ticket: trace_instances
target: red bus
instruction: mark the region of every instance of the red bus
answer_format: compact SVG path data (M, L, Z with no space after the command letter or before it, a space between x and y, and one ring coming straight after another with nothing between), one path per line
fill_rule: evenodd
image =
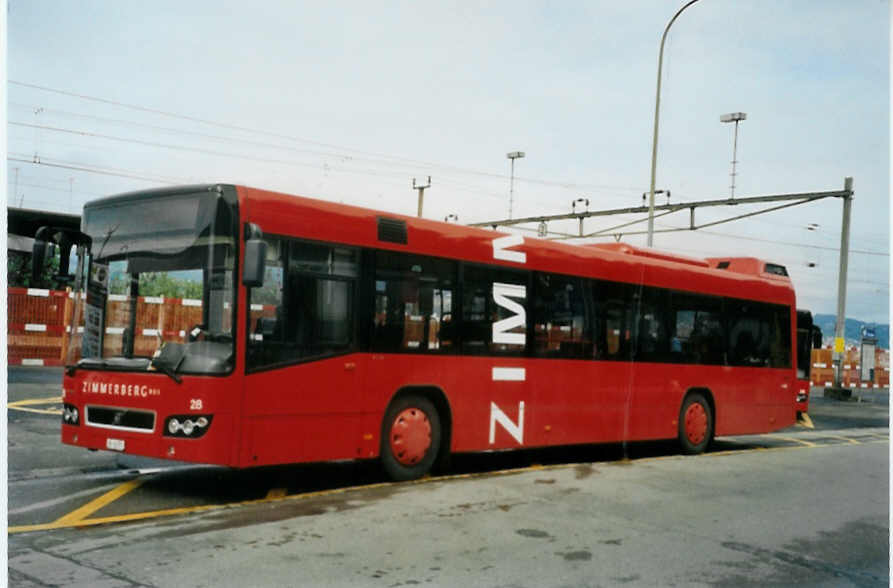
M796 309L794 292L784 267L751 258L692 259L621 244L576 245L398 215L239 186L208 185L129 193L87 203L79 234L46 228L35 243L35 258L40 265L47 240L79 248L65 377L62 443L88 448L236 467L379 457L389 476L400 480L420 477L454 453L675 438L687 453L703 452L715 435L762 434L796 422ZM181 304L161 314L159 300Z

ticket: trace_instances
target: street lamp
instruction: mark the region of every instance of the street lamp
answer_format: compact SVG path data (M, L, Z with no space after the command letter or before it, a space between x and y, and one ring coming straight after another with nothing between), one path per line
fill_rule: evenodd
M733 157L731 163L732 167L731 176L731 198L735 198L734 197L737 157L736 158L737 148L738 125L740 121L746 120L746 113L740 112L721 115L720 120L723 123L729 123L734 122L735 124L734 140L733 145Z
M521 158L525 157L525 153L520 151L516 151L507 153L507 157L511 160L510 192L509 215L509 219L512 220L513 196L513 187L514 169L514 165L515 159Z
M665 40L670 27L680 14L687 8L699 0L691 0L677 11L665 28L660 45L655 108L652 153L649 208L647 242L648 247L653 247L654 213L654 199L656 180L656 162L658 138L659 113L662 64Z

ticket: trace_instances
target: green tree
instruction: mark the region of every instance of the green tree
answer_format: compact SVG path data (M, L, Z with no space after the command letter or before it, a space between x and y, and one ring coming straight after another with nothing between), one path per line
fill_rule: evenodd
M9 287L56 288L64 286L53 277L59 272L59 260L58 255L50 259L37 280L33 279L32 274L31 253L9 251L7 261L7 283Z
M172 277L166 272L148 272L140 274L139 279L139 292L141 296L160 296L176 298L183 298L202 299L202 283L181 278Z

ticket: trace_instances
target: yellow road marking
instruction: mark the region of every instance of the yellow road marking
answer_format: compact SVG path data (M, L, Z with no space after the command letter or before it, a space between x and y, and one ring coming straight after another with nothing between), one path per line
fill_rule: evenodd
M60 526L72 526L78 523L93 513L142 485L145 479L141 478L138 478L125 482L86 504L56 520L54 523Z
M513 475L517 475L525 473L574 468L581 465L592 465L588 463L575 463L571 464L535 465L523 468L425 478L401 483L386 482L281 496L271 496L276 489L271 490L265 498L220 504L191 506L88 519L70 520L76 513L130 484L138 483L105 503L107 503L136 488L142 481L136 479L122 485L85 506L51 523L8 527L9 534L74 527L81 527L137 521L168 516L192 514L217 510L221 510L288 500L305 500L342 494L405 485L416 485L438 482ZM679 455L647 457L630 461L645 462L673 458L682 459L704 457L714 457L750 453L757 451L783 451L833 447L835 445L821 445L792 438L784 438L801 444L791 446L769 447L759 447L715 452L692 456ZM84 518L105 504L83 514ZM888 440L878 440L873 443L882 443Z
M762 436L786 441L800 444L807 447L816 447L818 444L807 441L786 436L778 435L767 434Z
M62 413L61 409L41 409L29 408L34 405L57 404L62 404L62 399L61 395L56 397L37 399L26 399L8 403L7 408L14 410L44 414L61 415Z
M13 402L9 403L8 406L19 406L28 405L43 404L62 403L62 398L60 395L55 397L40 399L26 399Z
M8 406L9 409L18 411L35 413L42 414L57 415L57 416L62 414L62 410L48 409L38 409L22 407Z
M854 439L842 436L834 435L826 435L826 437L840 440L845 441L851 444L859 445L863 443Z
M287 492L286 488L273 488L267 493L266 498L269 499L281 498L285 497Z
M809 429L814 429L815 427L808 414L804 412L800 414L800 418L798 420L799 425Z

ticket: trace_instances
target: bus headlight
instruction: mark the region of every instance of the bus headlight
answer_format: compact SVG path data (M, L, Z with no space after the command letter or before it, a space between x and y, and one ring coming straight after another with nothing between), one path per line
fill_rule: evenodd
M63 424L74 425L79 425L79 414L78 410L74 405L70 404L63 404L62 418Z
M205 434L210 427L213 417L212 415L173 415L167 418L165 425L165 436L169 436L187 438L199 438Z

